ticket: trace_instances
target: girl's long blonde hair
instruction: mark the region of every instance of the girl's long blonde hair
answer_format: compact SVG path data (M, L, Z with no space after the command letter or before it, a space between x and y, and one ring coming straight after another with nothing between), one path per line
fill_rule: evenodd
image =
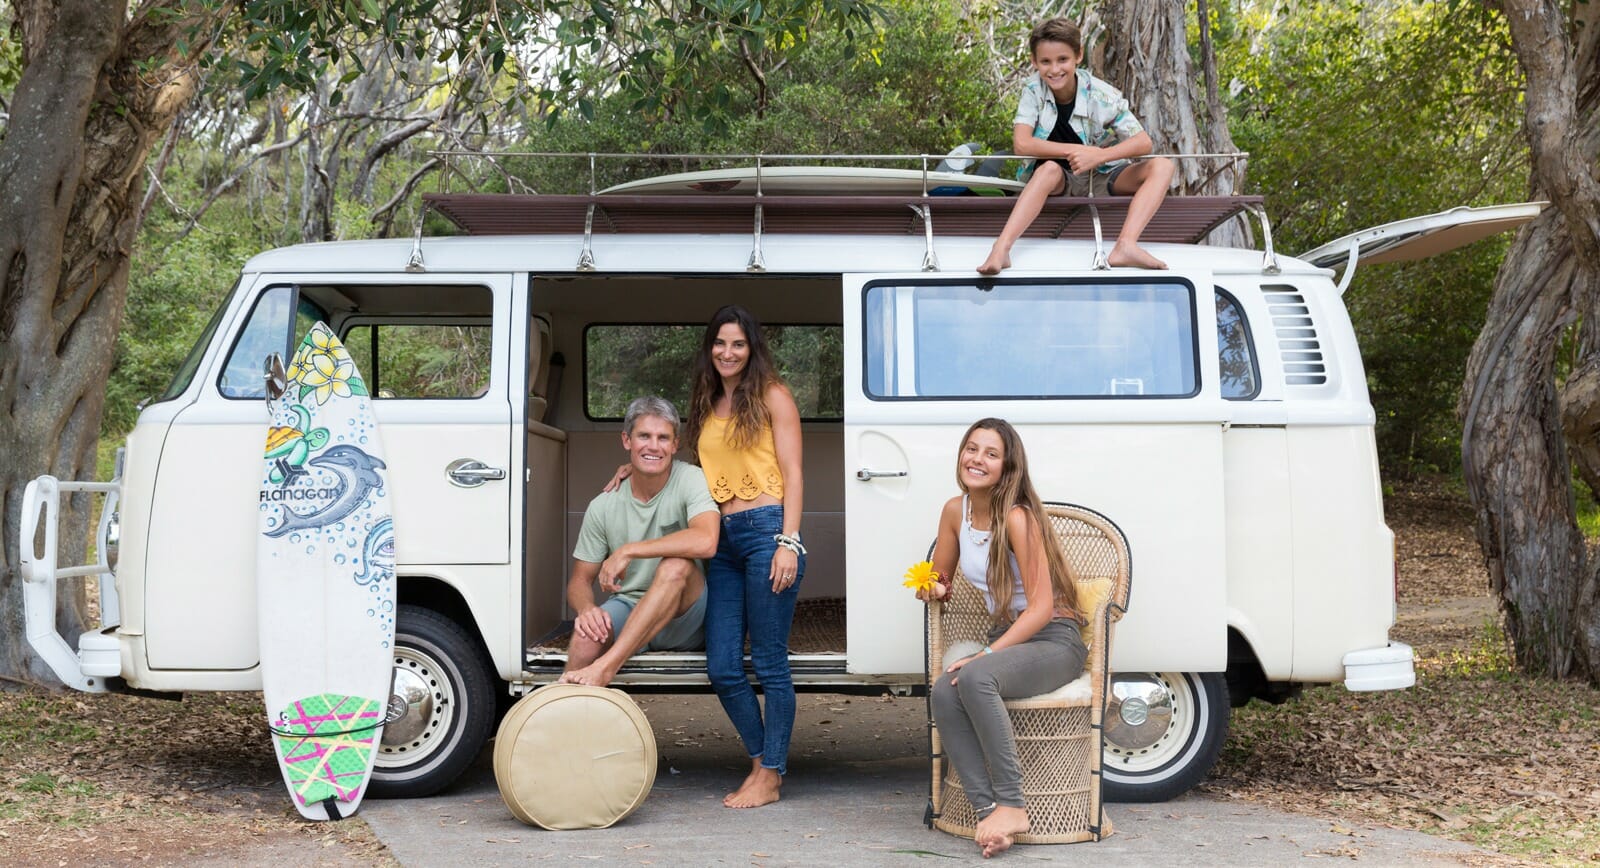
M697 456L700 433L722 391L723 383L711 360L714 343L722 326L733 322L744 332L749 351L746 365L730 398L731 420L725 432L728 444L738 449L750 446L771 423L766 400L767 391L775 383L782 383L760 324L749 311L738 305L726 305L715 312L707 326L694 365L692 392L687 416L684 445Z
M990 417L976 421L963 436L957 458L957 483L964 493L969 493L961 474L961 451L974 432L980 429L992 430L1000 437L1003 449L1001 473L990 493L988 504L991 532L987 571L987 585L996 610L990 613L996 623L1007 624L1014 620L1010 600L1017 577L1011 567L1011 548L1005 519L1012 507L1023 506L1033 527L1038 527L1049 570L1054 606L1068 612L1082 624L1083 616L1079 609L1076 585L1070 569L1050 528L1047 514L1030 478L1026 454L1020 437L1014 427L1002 419Z

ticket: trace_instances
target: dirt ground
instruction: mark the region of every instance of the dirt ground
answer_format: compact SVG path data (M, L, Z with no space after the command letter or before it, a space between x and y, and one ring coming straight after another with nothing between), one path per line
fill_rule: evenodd
M1386 501L1387 520L1398 536L1400 621L1390 635L1417 648L1419 684L1409 691L1355 695L1335 686L1312 689L1280 708L1257 702L1236 711L1222 760L1203 788L1212 795L1327 817L1420 830L1481 845L1514 862L1573 864L1600 862L1600 692L1586 686L1515 676L1497 621L1463 497L1441 481L1402 484ZM393 860L363 822L302 823L287 802L267 743L258 695L196 693L182 702L15 691L0 693L0 854L7 865L130 864L257 864L312 858L329 865L393 865ZM835 722L832 705L875 700L812 696L802 703L826 736L797 751L868 751L886 735ZM713 736L708 731L660 733L664 748ZM888 735L914 742L916 732Z

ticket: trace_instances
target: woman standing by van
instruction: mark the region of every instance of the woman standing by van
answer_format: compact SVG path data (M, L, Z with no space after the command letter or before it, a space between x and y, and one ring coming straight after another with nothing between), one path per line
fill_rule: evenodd
M1024 447L1015 429L1003 419L985 418L973 424L964 435L956 466L956 481L963 494L948 501L942 509L933 558L934 569L942 576L953 576L956 565L984 598L993 620L986 645L975 653L951 663L932 688L932 709L946 749L979 819L975 838L986 858L1010 847L1015 836L1030 830L1012 724L1002 701L1050 692L1080 676L1086 657L1075 587L1059 547L1047 540L1045 512L1030 479ZM939 600L949 596L950 586L943 581L928 593Z
M685 439L695 450L723 519L717 554L707 569L706 648L708 677L751 758L753 768L738 789L724 797L724 805L736 808L756 807L778 801L796 709L788 655L788 639L805 562L799 527L802 513L801 444L800 417L796 403L777 372L758 321L743 307L731 305L719 309L708 324L696 363ZM765 696L765 716L743 668L745 636L749 636L752 664Z

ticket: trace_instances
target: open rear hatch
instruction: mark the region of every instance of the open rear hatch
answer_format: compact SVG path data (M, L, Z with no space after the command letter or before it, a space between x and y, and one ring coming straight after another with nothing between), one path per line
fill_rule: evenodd
M1297 257L1318 267L1337 268L1344 263L1347 269L1339 285L1342 294L1358 262L1375 263L1414 261L1454 250L1495 234L1516 228L1534 219L1550 203L1543 201L1481 207L1459 207L1433 214L1408 218L1357 231L1301 254Z

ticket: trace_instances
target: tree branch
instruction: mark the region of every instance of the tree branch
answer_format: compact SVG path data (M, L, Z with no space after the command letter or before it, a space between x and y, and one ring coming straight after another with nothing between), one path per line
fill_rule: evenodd
M416 170L389 200L369 215L369 221L378 227L377 235L384 238L391 237L395 213L398 206L410 197L415 187L427 173L431 172L443 163L439 157L432 157Z
M292 148L297 145L307 137L309 131L302 131L299 135L292 139L276 143L260 150L234 170L230 175L211 190L199 208L192 213L187 224L176 236L171 243L175 244L181 241L194 230L207 211L227 190L231 189L251 166L274 153Z

